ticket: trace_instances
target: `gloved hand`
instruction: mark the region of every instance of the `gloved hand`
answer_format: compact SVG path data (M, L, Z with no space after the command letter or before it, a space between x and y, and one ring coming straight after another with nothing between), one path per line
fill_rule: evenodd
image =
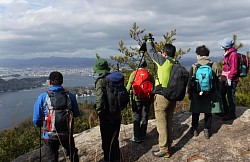
M103 115L103 112L99 112L97 113L99 117L100 119Z
M148 35L148 41L153 42L154 40L153 36L150 32Z
M147 50L145 41L141 46L139 50L139 51L146 52Z
M231 86L232 82L230 79L227 79L227 85L230 86Z

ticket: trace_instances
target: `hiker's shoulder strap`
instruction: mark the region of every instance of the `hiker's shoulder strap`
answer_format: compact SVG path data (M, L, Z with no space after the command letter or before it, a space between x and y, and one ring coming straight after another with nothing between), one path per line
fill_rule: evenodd
M206 65L210 66L212 68L214 62L212 61L211 61L206 64Z
M106 80L106 76L110 74L111 73L107 73L107 74L100 76L96 79L95 84L95 88L97 83L100 79L102 79Z
M197 69L202 65L198 63L194 63L196 64L193 64Z
M50 97L51 97L52 91L50 90L45 91L47 92L47 96Z
M194 63L196 64L192 64L198 69L201 65L202 67L202 65L198 63ZM214 62L210 61L206 64L204 64L209 66L212 67L212 66Z
M194 65L193 63L191 69L192 67L192 75L195 76L195 74L197 70L197 69L202 65L198 63L194 63Z
M59 91L59 92L63 92L67 94L70 92L68 90L63 88L63 91ZM56 93L50 90L48 90L46 91L49 96L53 93Z
M178 64L179 62L174 60L173 58L168 56L169 57L165 57L173 64Z

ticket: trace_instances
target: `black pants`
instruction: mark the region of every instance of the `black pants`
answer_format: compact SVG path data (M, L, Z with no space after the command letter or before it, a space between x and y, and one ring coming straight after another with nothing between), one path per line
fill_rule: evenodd
M134 106L136 107L134 109L133 107L134 116L133 129L134 133L134 137L137 141L138 140L144 139L146 134L148 122L149 110L151 102L147 101L137 101Z
M75 147L74 139L75 138L71 137L71 140L58 140L44 139L45 154L46 160L48 162L58 162L58 154L59 146L61 145L65 148L67 155L70 158L71 162L79 162L78 151Z
M107 161L112 161L119 160L120 158L119 138L119 136L121 121L121 119L112 119L114 120L100 118L100 127L102 142L102 147L104 154L104 160Z
M222 81L221 86L220 92L221 94L223 105L225 115L226 114L235 114L236 103L235 96L237 84L239 82L233 81L232 80L232 84L231 86L227 86L225 81Z
M212 113L205 113L204 126L205 129L211 129L212 119ZM192 113L192 127L193 127L197 128L199 123L199 119L200 113Z

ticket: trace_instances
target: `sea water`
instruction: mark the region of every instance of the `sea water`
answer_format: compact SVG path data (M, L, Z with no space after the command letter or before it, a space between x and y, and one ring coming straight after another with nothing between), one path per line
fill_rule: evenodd
M4 92L0 93L0 131L13 127L17 125L26 119L32 116L33 114L33 107L35 102L37 98L40 93L45 91L50 87L45 87L28 90L26 90L11 92ZM95 82L94 78L87 76L74 76L70 75L72 76L64 76L64 82L62 86L65 87L77 87L94 86L94 82ZM82 103L87 101L94 102L95 98L94 96L87 96L89 97L77 98L77 99L79 103Z

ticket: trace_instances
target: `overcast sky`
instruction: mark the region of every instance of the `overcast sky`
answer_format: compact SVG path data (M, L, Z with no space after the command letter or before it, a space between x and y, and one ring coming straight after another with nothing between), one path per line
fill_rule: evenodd
M164 40L162 35L174 29L178 30L175 43L175 47L184 49L191 48L190 52L187 56L194 56L195 49L197 46L205 44L211 51L210 56L222 56L223 52L217 42L222 39L228 36L232 37L233 34L237 34L239 41L244 44L244 48L239 51L243 53L250 50L250 0L242 0L238 1L234 0L164 0L158 1L154 0L0 0L0 59L7 58L27 58L56 56L69 57L94 57L97 52L103 57L108 58L112 55L120 55L118 48L118 41L123 40L127 46L135 46L136 42L131 39L129 35L129 30L135 21L139 25L140 29L146 29L146 33L153 33L156 41Z

